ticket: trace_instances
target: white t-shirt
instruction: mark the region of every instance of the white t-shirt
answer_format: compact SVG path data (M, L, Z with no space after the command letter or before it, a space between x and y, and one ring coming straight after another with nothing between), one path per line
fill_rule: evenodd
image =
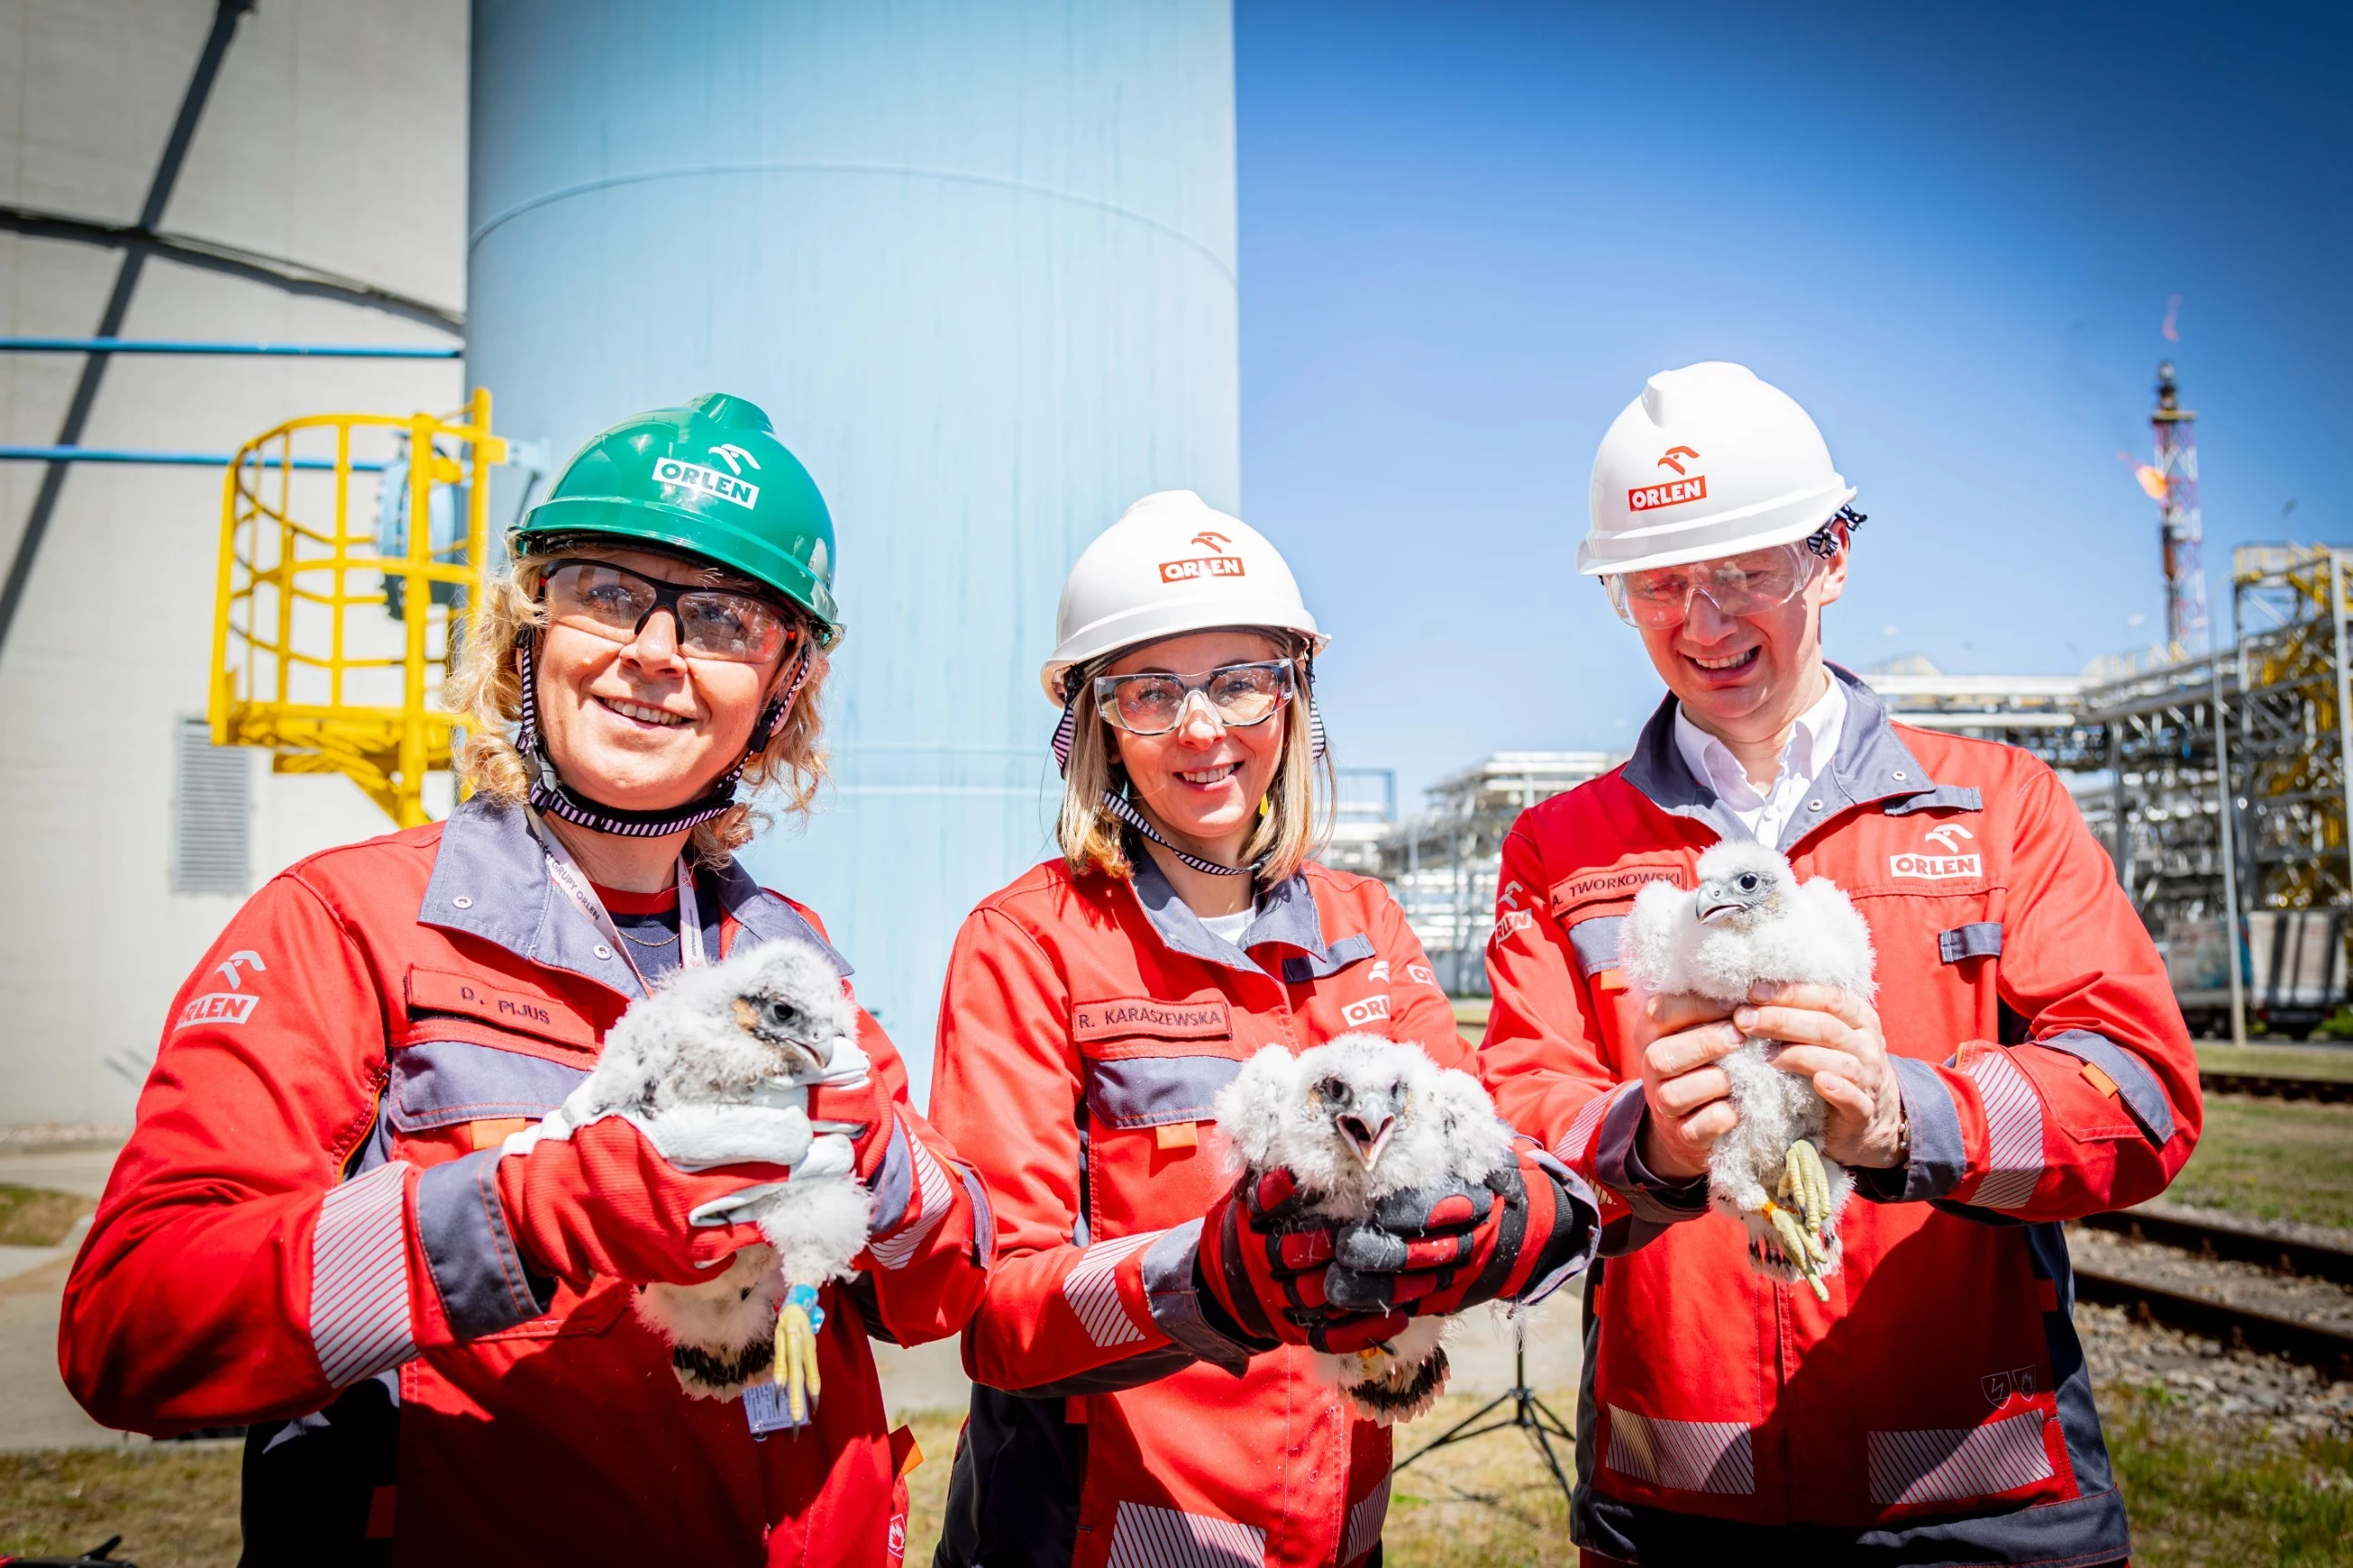
M1707 783L1723 803L1759 843L1777 847L1790 819L1807 804L1813 784L1835 755L1848 706L1841 679L1826 671L1828 689L1823 697L1798 720L1780 756L1778 773L1767 790L1758 791L1724 742L1694 724L1678 703L1673 723L1677 748L1696 778Z
M1233 914L1211 917L1197 916L1208 931L1232 945L1240 946L1241 937L1257 915L1257 908L1254 902L1250 908Z

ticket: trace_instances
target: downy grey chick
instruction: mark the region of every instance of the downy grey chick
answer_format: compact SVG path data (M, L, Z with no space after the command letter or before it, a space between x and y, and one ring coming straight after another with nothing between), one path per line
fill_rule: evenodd
M1216 1100L1219 1126L1240 1171L1254 1174L1282 1166L1297 1179L1309 1215L1341 1220L1367 1220L1381 1198L1455 1178L1475 1184L1513 1160L1512 1137L1479 1081L1462 1071L1440 1068L1419 1046L1354 1033L1297 1054L1272 1045L1250 1058ZM1320 1356L1326 1371L1357 1411L1385 1426L1423 1414L1444 1389L1449 1369L1442 1343L1451 1320L1416 1317L1395 1339L1365 1352Z
M1718 843L1699 857L1695 891L1659 880L1642 888L1620 937L1620 963L1630 986L1645 994L1688 994L1729 1006L1745 1003L1757 981L1832 984L1869 1002L1875 993L1869 928L1843 892L1824 878L1799 883L1786 858L1765 845L1745 840ZM1841 1255L1836 1223L1853 1184L1844 1169L1821 1152L1827 1110L1810 1079L1772 1066L1767 1041L1752 1037L1722 1060L1740 1121L1714 1146L1708 1168L1712 1204L1747 1227L1750 1258L1762 1272L1788 1283L1802 1279L1825 1300L1824 1277L1837 1271Z
M785 1367L787 1401L797 1422L816 1392L814 1334L823 1317L812 1307L785 1304L793 1286L818 1287L831 1279L848 1279L867 1238L869 1195L857 1179L846 1129L807 1122L808 1085L861 1081L868 1061L856 1042L857 1012L831 963L807 942L779 941L740 949L717 966L675 969L659 987L632 1005L609 1032L578 1119L609 1110L662 1115L667 1124L687 1123L704 1107L764 1106L785 1111L788 1132L775 1162L792 1165L791 1180L754 1194L736 1218L755 1220L770 1245L744 1247L715 1279L691 1287L649 1283L636 1297L637 1316L670 1343L674 1371L691 1396L731 1398ZM723 1163L729 1151L716 1139L704 1164Z

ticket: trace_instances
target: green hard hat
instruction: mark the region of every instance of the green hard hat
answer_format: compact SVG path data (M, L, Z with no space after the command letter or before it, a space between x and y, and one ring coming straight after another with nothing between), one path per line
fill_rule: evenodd
M840 633L839 609L830 589L836 548L829 511L811 476L788 449L775 438L768 417L754 403L723 394L708 394L681 407L655 410L617 424L593 438L566 464L547 500L532 508L510 538L510 552L522 554L559 536L594 535L702 556L773 588L817 618L828 645Z

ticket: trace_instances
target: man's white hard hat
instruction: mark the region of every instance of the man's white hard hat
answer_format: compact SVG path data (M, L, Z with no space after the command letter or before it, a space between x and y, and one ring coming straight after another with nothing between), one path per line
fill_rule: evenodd
M1282 555L1261 533L1233 516L1213 510L1190 489L1152 493L1134 504L1084 551L1069 575L1060 604L1057 648L1040 670L1045 690L1058 706L1067 700L1063 679L1071 668L1120 649L1175 636L1223 627L1264 628L1298 635L1312 654L1325 644Z
M1605 434L1590 475L1590 530L1579 548L1577 568L1588 576L1640 571L1719 557L1805 539L1831 521L1855 493L1833 467L1825 441L1812 420L1792 398L1737 363L1707 362L1654 374Z

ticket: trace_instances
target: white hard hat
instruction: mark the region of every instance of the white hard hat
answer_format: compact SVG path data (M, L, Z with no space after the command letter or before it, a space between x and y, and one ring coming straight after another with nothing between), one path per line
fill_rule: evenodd
M1059 605L1057 648L1040 670L1047 695L1059 705L1068 700L1061 682L1070 668L1122 648L1188 633L1229 626L1261 627L1299 634L1314 653L1325 644L1282 555L1263 536L1240 520L1209 507L1191 490L1168 490L1145 496L1089 545L1071 572Z
M1602 440L1590 478L1590 529L1578 551L1578 572L1598 576L1684 563L1803 540L1828 523L1856 493L1834 468L1821 433L1795 400L1737 363L1709 362L1656 374L1613 423Z

